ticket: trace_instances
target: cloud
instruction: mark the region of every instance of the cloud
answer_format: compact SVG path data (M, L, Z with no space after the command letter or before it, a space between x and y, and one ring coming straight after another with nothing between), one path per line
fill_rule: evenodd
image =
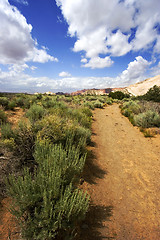
M62 71L64 72L59 73L59 76L62 77L70 77L72 75L70 73L66 72Z
M28 6L28 1L24 0L12 0L15 2Z
M37 67L36 66L32 66L29 68L33 71L37 69Z
M89 62L84 64L84 65L81 66L88 68L87 67L93 68L91 69L99 68L110 67L113 63L113 62L110 58L110 57L101 58L99 57L93 57L95 58L91 58Z
M28 24L25 17L19 12L17 8L9 4L8 0L2 0L0 6L0 30L1 28L0 35L0 63L3 64L21 64L25 62L33 61L34 62L38 62L42 63L50 61L58 61L58 59L52 56L47 53L46 49L38 49L37 41L33 39L31 34L32 30L32 28L31 24ZM25 2L24 0L23 3Z
M130 84L138 82L145 79L145 75L146 70L151 63L146 60L141 56L138 56L134 61L129 63L127 69L122 72L118 78L118 81L124 84Z
M60 7L65 20L68 24L68 34L72 37L77 37L73 49L74 52L79 52L83 51L84 58L90 58L89 62L91 62L102 54L106 57L118 56L122 56L131 51L145 50L154 47L153 52L160 52L160 34L159 30L160 22L160 13L159 15L160 4L160 0L126 0L122 1L116 0L87 0L89 1L83 0L56 0L58 8ZM100 65L96 65L97 68L102 65L100 61ZM90 67L92 68L92 63Z
M109 51L112 56L122 56L129 52L130 51L132 47L131 46L128 42L128 39L129 37L123 34L122 33L119 29L115 34L111 34L111 36L109 36L107 41L106 42L108 47L110 47L108 51Z
M151 68L151 75L154 76L160 75L160 62L157 62L159 63L155 66Z
M87 63L88 62L86 58L82 58L81 61L83 63Z
M146 60L142 57L138 56L135 60L129 63L127 69L114 78L105 76L103 77L72 77L68 72L62 72L58 75L61 75L61 78L56 79L45 77L33 77L29 75L24 73L25 69L29 68L27 64L10 66L7 72L3 72L5 71L0 70L0 87L1 91L21 91L34 92L39 91L43 92L52 90L53 91L59 91L70 92L74 91L78 89L98 88L117 87L127 86L129 85L145 79L145 73L147 69L151 63ZM159 65L158 66L154 70L158 69Z

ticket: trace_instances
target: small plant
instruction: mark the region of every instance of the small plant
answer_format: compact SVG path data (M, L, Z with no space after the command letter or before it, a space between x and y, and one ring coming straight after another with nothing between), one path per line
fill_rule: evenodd
M160 127L160 116L157 112L149 110L147 112L141 113L137 115L134 116L134 120L136 125L140 127L146 128L153 127Z
M22 161L22 163L24 163L30 160L33 160L33 155L35 143L35 134L31 125L28 124L24 121L20 121L17 128L15 129L14 130L14 137L15 149L15 154L19 156Z
M36 104L33 104L29 109L26 114L26 115L30 120L33 124L35 121L36 121L41 119L45 114L45 109L43 108L44 107Z
M154 137L154 133L149 129L140 128L140 130L144 135L146 138L149 137Z
M3 108L4 106L5 111L6 110L8 109L8 105L9 101L7 97L0 97L0 104Z
M8 110L12 110L13 111L14 110L16 106L16 102L13 100L9 102L8 105Z
M11 124L7 123L6 124L2 124L1 127L1 137L4 141L4 139L9 139L14 137L14 133L12 129Z
M94 107L97 108L103 108L103 103L98 100L96 100L94 104Z
M7 122L7 117L5 113L1 108L0 110L0 125Z

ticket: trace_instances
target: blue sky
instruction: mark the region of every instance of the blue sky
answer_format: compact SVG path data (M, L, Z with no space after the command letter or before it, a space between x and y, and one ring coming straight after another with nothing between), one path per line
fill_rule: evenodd
M117 0L46 0L0 0L0 91L19 92L41 92L50 91L55 92L59 91L70 92L80 89L89 88L101 88L127 86L153 76L160 74L160 15L159 11L160 7L160 0L125 0L121 1Z

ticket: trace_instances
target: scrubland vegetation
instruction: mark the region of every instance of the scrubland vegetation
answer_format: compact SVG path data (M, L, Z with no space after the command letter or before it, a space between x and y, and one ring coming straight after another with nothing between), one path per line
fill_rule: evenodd
M147 128L160 127L160 87L154 86L153 88L149 89L147 93L146 94L142 96L134 97L133 98L126 101L121 105L121 108L122 114L129 118L130 122L134 125L140 127L140 130L143 132L146 137L151 137L152 133L148 130L146 130Z
M129 118L132 124L140 127L146 136L152 136L143 130L152 127L160 127L160 88L155 86L143 96L137 97L131 97L127 94L118 91L107 96L98 96L94 95L90 96L59 96L16 94L0 94L0 125L1 131L0 154L2 161L8 161L5 159L10 159L8 164L13 165L13 168L9 167L9 171L5 171L4 176L0 178L1 196L10 196L12 200L12 205L11 212L18 219L21 230L22 237L25 239L48 239L73 239L76 235L77 229L79 225L84 218L89 206L90 198L89 194L80 189L81 178L87 155L87 147L91 142L92 111L96 108L102 108L115 102L121 103L121 108L122 114ZM21 109L23 109L23 117L19 119L18 124L13 124L10 120L10 114L15 114Z
M102 108L107 104L112 104L112 99L105 96L54 96L18 94L6 95L4 94L0 96L0 113L1 135L0 149L2 158L8 157L12 159L12 174L6 172L5 177L7 196L11 196L12 202L11 212L18 219L21 230L22 237L25 239L48 239L72 239L76 234L77 226L84 218L89 206L90 198L87 192L80 191L80 180L87 154L86 146L91 143L91 136L92 110L95 108ZM24 111L23 118L19 119L18 125L12 124L7 116L15 111L15 116L21 107ZM1 184L5 189L3 180L1 179ZM14 158L16 165L14 170Z

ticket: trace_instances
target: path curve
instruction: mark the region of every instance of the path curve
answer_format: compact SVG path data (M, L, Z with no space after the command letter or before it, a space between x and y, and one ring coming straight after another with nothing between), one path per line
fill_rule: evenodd
M115 239L118 240L156 240L160 239L160 139L158 135L156 138L145 138L138 128L132 126L128 119L121 115L119 107L117 104L109 106L102 110L98 109L94 112L93 131L92 140L94 144L90 150L90 156L87 161L84 173L84 177L85 181L82 187L91 194L92 204L86 219L82 226L80 239L87 240Z

